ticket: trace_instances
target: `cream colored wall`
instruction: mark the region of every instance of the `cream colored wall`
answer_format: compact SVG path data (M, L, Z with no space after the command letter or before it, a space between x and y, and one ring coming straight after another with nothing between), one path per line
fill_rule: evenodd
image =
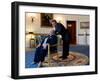
M77 41L78 39L77 43L80 44L86 45L87 44L89 45L89 36L87 36L87 40L86 39L85 34L85 33L89 34L90 30L89 32L89 29L80 29L80 23L78 23L78 30L77 28L78 32L77 30L78 34L84 34L84 36L80 36L76 35L78 36L77 39L78 37ZM89 16L80 16L78 20L78 22L88 22L89 20ZM86 41L88 42L86 44Z
M32 32L35 32L35 33L48 33L50 31L50 28L43 27L41 28L40 14L39 13L34 13L33 15L30 13L29 14L31 14L31 17L33 16L34 17L34 22L33 23L30 23L31 21L30 15L26 14L26 22L28 22L26 23L26 32L32 31ZM34 16L35 16L35 17Z
M77 28L76 31L77 29L76 34L77 40L77 44L85 45L86 43L85 36L78 36L78 34L84 34L84 33L86 30L88 34L89 32L88 28L87 30L83 29L80 29L80 22L88 22L89 20L89 16L77 15L66 15L54 14L53 18L54 16L54 20L55 19L59 22L61 22L66 28L67 23L65 22L68 20L72 21L70 20L78 22L76 23L77 27L76 25ZM26 32L33 31L31 32L38 33L47 33L53 28L49 28L43 27L41 29L40 15L39 13L27 13L26 16ZM29 47L29 39L26 35L26 47ZM34 19L33 24L31 21L31 17L35 18ZM87 39L87 44L89 44L89 36Z

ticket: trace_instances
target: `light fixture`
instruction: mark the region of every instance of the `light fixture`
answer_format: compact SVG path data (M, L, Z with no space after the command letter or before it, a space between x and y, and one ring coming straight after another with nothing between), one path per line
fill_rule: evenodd
M31 21L33 24L35 17L32 17L31 15Z
M27 17L29 18L31 23L33 23L35 20L35 18L37 14L35 13L27 13Z
M34 32L29 32L28 35L30 35L30 39L34 39L35 37Z

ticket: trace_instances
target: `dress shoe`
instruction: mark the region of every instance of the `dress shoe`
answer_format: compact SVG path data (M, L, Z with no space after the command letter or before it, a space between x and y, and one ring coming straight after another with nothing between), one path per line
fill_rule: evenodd
M62 58L62 60L64 60L68 58L69 57L66 57Z
M58 57L61 58L63 58L63 56Z

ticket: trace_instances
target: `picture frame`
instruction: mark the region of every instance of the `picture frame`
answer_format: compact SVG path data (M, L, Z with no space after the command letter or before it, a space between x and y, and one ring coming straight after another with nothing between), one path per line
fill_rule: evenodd
M47 13L41 13L41 27L52 27L52 26L49 22L50 19L53 19L53 14Z
M89 22L80 22L80 28L83 29L89 29Z
M98 25L97 16L97 11L98 11L96 6L90 6L76 5L58 4L42 3L24 2L18 2L16 1L11 3L11 16L12 14L11 21L12 24L11 29L12 33L11 34L11 48L12 46L11 53L11 78L16 79L20 79L35 78L52 77L65 76L82 75L97 74L98 72L98 64L97 57L98 59L97 47L98 43L97 42L97 23ZM76 14L81 15L79 14L85 15L89 15L90 17L90 40L94 40L92 41L90 41L90 53L89 51L90 57L90 61L89 65L83 66L63 67L59 67L37 68L33 68L29 69L25 68L24 64L25 62L25 43L22 41L25 41L25 12L41 12L50 13L51 11L55 11L54 13L67 14ZM94 31L95 29L95 33ZM55 10L56 8L56 11ZM91 38L92 37L94 38ZM96 49L93 49L94 48Z

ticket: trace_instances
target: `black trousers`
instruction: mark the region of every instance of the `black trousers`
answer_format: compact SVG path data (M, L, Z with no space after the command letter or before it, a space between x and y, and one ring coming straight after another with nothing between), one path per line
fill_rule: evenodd
M66 58L69 54L69 45L70 45L69 41L63 40L63 51L62 58Z

